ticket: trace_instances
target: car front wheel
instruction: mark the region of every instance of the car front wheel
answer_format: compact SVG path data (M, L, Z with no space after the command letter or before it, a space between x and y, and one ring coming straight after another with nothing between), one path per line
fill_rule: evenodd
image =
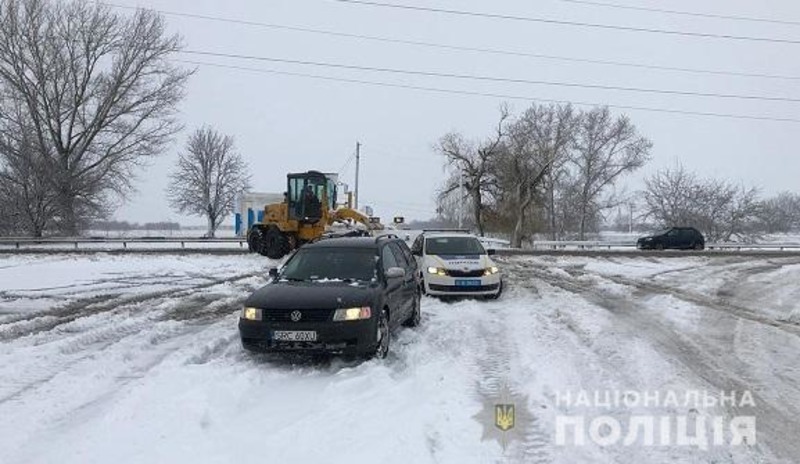
M388 311L385 309L381 311L380 319L378 320L376 336L376 344L375 351L367 357L370 358L384 359L388 355L390 342L389 318Z
M501 279L497 293L491 295L486 298L490 299L497 299L501 296L503 289L503 282Z

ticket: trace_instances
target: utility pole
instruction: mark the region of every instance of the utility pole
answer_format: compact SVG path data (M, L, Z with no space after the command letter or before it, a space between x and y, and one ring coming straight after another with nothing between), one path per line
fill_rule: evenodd
M360 159L360 146L361 146L360 142L356 142L356 153L355 158L356 156L355 177L355 196L354 205L356 210L358 210L359 202L359 181Z
M463 170L459 165L459 184L458 219L458 228L461 229L463 228L463 213L464 193L463 174Z

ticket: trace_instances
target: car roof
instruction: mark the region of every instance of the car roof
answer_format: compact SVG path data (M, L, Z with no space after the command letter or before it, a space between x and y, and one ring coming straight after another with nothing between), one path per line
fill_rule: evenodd
M378 240L376 237L336 237L332 238L328 238L304 245L304 248L354 248L373 249L377 248L380 243L382 243L399 240L394 238L390 238Z
M472 234L467 233L451 232L433 232L429 233L425 233L424 236L426 238L473 238L477 239L478 237Z

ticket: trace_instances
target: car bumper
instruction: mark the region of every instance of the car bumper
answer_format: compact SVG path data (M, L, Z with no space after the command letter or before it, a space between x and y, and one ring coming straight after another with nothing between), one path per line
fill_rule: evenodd
M459 296L482 295L496 295L501 290L501 278L499 274L495 274L490 276L484 276L477 278L465 278L446 276L431 275L424 278L425 292L430 295L446 295ZM465 280L470 281L479 281L479 284L466 286L457 283Z
M359 321L291 323L252 321L239 318L239 330L243 347L248 350L259 352L298 352L358 355L370 353L376 348L377 332L376 322L372 319ZM273 334L275 330L298 331L315 331L317 335L316 341L289 342L275 340Z

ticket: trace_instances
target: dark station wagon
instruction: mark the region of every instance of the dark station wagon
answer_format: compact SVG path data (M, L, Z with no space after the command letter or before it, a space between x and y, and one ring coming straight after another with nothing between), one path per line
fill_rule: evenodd
M406 244L395 236L386 235L378 237L334 238L305 245L289 258L282 269L270 269L271 282L251 295L246 301L239 320L239 329L243 347L251 351L270 352L318 352L384 358L389 351L391 332L401 325L415 326L420 323L420 300L421 290L416 263Z

